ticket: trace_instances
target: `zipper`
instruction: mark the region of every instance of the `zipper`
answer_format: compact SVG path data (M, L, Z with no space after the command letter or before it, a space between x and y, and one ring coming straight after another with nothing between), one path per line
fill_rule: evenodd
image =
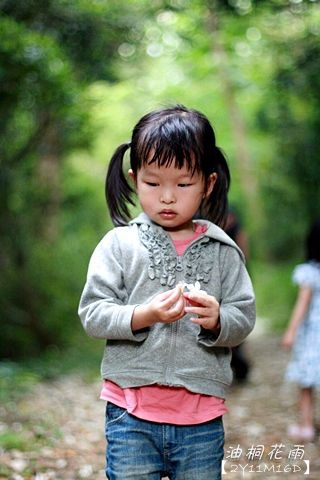
M165 376L166 380L166 384L170 386L173 383L171 378L172 374L173 366L174 354L176 347L176 342L178 330L178 325L179 321L178 321L171 323L171 330L170 343L168 357L168 361L166 369L166 374Z

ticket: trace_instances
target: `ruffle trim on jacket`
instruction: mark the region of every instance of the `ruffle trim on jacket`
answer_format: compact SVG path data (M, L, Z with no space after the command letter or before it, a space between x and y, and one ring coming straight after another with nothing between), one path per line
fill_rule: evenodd
M201 283L208 283L210 279L213 262L209 260L213 259L213 245L209 237L204 235L200 237L188 247L183 256L179 257L176 252L175 248L169 235L160 227L144 223L139 225L139 236L141 241L148 250L149 260L148 271L148 275L151 280L158 279L160 280L161 285L171 287L177 283L176 278L176 272L180 272L185 268L185 277L184 279L186 283L194 283L198 281Z

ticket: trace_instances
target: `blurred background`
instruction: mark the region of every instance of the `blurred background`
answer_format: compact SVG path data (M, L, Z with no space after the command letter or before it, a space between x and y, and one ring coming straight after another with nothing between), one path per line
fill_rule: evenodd
M89 258L98 241L112 228L104 198L104 182L110 156L119 144L129 140L132 129L140 117L153 109L178 103L201 111L208 116L216 132L218 144L227 155L232 177L230 200L245 232L249 246L248 267L256 290L259 322L272 331L280 332L288 320L296 294L290 280L293 266L304 259L303 241L310 222L320 214L320 3L308 0L116 0L0 0L0 7L0 169L0 297L1 335L0 356L5 366L30 365L46 378L85 364L97 374L103 343L86 338L77 315L78 302L85 280Z
M100 387L99 370L104 342L90 339L85 334L77 314L78 303L85 281L89 259L95 246L112 226L104 198L104 183L110 157L119 144L130 139L132 129L141 116L154 109L179 103L201 111L209 118L215 130L218 144L227 156L232 176L230 203L241 227L241 241L245 240L247 263L256 294L258 318L255 332L265 332L256 345L249 342L248 351L255 362L250 383L242 391L231 390L230 401L235 403L235 428L240 438L228 430L230 442L252 445L255 439L270 445L275 440L266 436L271 424L283 438L294 395L278 387L287 358L281 351L278 339L288 320L297 292L290 282L293 267L304 260L304 238L310 224L320 213L320 2L314 0L0 0L0 458L0 479L73 479L104 476L103 403L98 400ZM319 459L317 445L308 454L314 469ZM276 399L277 410L265 411L263 400Z

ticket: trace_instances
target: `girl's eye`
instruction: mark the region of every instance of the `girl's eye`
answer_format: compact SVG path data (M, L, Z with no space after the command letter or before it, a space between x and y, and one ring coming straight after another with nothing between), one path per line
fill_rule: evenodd
M148 183L146 184L152 187L156 187L158 185L155 183L149 182L145 182Z
M179 187L186 187L190 185L191 184L178 184Z

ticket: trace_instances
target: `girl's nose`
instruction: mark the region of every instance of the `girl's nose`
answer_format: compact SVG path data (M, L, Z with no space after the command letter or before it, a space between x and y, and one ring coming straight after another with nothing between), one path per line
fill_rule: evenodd
M167 189L161 192L161 194L160 199L161 203L170 204L175 202L175 197L174 193L171 189Z

